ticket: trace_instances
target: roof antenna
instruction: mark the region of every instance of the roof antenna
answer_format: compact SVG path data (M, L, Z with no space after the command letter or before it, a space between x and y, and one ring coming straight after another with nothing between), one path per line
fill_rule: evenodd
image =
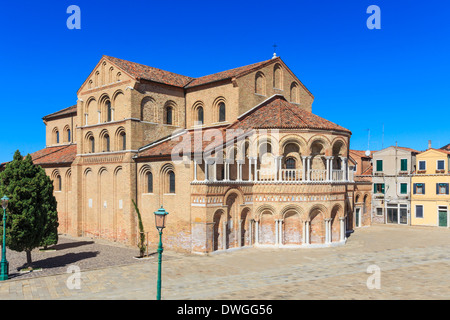
M277 57L276 52L277 45L275 44L272 46L274 47L274 51L272 59L276 58Z

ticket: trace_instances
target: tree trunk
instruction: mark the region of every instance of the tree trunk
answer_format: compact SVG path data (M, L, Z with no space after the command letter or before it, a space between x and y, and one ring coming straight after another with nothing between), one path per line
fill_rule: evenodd
M32 268L32 261L31 254L31 250L25 250L26 252L27 264L27 268Z

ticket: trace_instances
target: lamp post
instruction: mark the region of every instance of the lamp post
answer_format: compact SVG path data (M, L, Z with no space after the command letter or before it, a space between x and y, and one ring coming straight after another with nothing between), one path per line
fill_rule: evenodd
M8 205L9 199L8 197L4 196L1 198L1 202L3 210L3 231L2 252L2 256L0 264L0 281L7 280L8 280L8 273L9 269L8 262L6 259L6 209Z
M168 212L166 212L162 206L161 207L158 211L154 212L155 216L155 224L157 229L159 233L159 245L157 250L158 254L158 270L157 291L157 300L161 300L161 275L162 255L163 251L162 240L162 231L165 227L165 221L167 214L168 216Z

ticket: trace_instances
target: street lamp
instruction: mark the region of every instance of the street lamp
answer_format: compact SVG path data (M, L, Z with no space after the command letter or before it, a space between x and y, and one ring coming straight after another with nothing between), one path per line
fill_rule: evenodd
M163 251L162 240L162 231L165 227L165 221L167 214L168 216L168 212L166 212L162 206L161 207L158 211L154 212L155 216L155 224L157 229L159 233L159 244L157 252L158 252L158 270L157 291L157 300L161 300L161 275L162 255Z
M9 198L5 196L4 195L2 199L1 197L1 202L3 210L3 233L2 252L2 256L0 264L0 281L7 280L8 280L8 272L9 267L8 262L6 259L6 209L8 206Z

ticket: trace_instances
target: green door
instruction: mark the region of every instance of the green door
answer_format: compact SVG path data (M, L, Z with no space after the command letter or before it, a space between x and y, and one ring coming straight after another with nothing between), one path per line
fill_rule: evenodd
M448 226L447 221L447 211L441 210L439 210L439 226L442 227L446 227Z

